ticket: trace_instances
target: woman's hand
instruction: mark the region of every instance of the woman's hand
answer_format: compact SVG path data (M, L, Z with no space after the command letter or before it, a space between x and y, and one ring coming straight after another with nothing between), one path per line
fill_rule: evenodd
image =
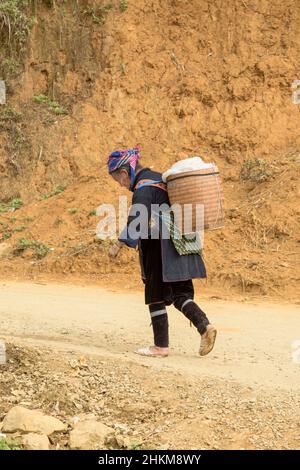
M118 254L123 245L124 244L118 241L112 245L109 249L108 253L111 258L115 258Z

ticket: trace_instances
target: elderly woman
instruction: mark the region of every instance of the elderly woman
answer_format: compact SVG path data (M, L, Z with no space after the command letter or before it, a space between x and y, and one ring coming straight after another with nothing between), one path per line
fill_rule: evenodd
M194 290L192 279L206 277L205 267L200 253L181 255L177 251L171 238L162 236L162 228L161 223L158 230L158 236L154 236L151 227L151 211L153 204L170 206L166 187L162 182L162 175L148 168L144 168L139 164L140 154L140 148L115 151L110 154L108 161L108 172L118 184L133 192L132 204L127 223L118 240L110 249L110 256L115 257L123 246L139 249L141 269L145 288L145 302L149 307L154 336L154 346L139 348L136 353L143 355L155 357L163 357L168 356L169 352L168 316L166 306L172 304L187 317L201 335L199 354L202 356L206 355L213 349L217 332L215 327L211 325L205 313L194 301ZM148 215L145 221L140 223L145 225L136 236L133 236L130 227L137 217L134 208L136 204L142 204L147 210Z

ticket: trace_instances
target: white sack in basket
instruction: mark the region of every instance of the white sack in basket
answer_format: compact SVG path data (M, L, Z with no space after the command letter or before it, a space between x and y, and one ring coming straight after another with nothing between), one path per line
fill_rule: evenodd
M163 181L166 182L167 178L172 175L193 171L205 169L210 169L215 170L215 165L212 163L205 163L202 159L201 157L195 156L197 157L186 158L188 159L181 160L175 163L170 169L163 173L162 178Z

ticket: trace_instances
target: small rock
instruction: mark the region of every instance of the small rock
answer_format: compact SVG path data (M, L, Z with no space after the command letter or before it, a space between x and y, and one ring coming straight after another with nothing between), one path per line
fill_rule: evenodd
M114 423L114 428L119 431L122 432L129 432L130 430L129 426L125 425L127 424L122 424L116 423L115 425Z
M152 413L156 410L155 409L152 405L145 403L131 403L126 406L126 413L130 415L144 414L148 414ZM163 413L168 413L168 411L166 408L162 408L161 411Z
M68 332L70 331L64 328L63 327L60 331L61 334L66 335L71 334Z
M71 367L71 368L76 369L79 365L77 360L73 359L72 358L69 362L69 363Z
M71 432L70 435L70 449L89 450L95 450L104 448L106 440L113 431L113 430L102 423L98 421L94 420L87 420L83 421L79 421Z
M19 406L15 406L7 413L3 421L2 431L11 433L16 431L27 432L40 433L45 434L48 436L54 432L65 431L67 428L67 426L59 420L51 416L45 416L42 412L34 410L30 410Z
M44 434L30 433L28 434L23 436L22 441L23 446L27 449L30 450L49 450L49 440L47 436Z
M9 244L5 242L4 242L0 244L0 258L4 257L9 253L11 248Z
M128 437L127 436L123 436L119 435L115 437L117 444L119 448L128 449L130 448L130 441Z
M4 80L0 80L0 105L5 105L6 103L6 84Z

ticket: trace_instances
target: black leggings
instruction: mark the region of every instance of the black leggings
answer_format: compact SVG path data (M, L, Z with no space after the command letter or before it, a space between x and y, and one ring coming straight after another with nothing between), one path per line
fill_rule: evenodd
M192 280L183 281L170 283L172 294L172 302L176 308L184 314L197 329L201 335L205 332L209 321L206 315L194 301L194 289ZM168 347L169 343L168 326L168 317L165 302L159 302L155 303L150 303L149 308L151 317L154 336L154 344L159 347Z

